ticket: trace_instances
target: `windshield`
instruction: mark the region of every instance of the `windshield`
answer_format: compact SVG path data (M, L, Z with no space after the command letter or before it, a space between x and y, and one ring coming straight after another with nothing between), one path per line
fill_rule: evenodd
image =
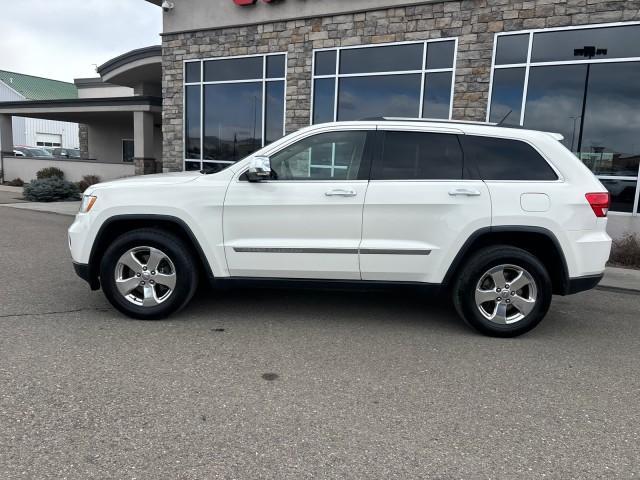
M52 156L52 154L46 150L37 148L28 148L24 150L27 150L31 155L36 156Z

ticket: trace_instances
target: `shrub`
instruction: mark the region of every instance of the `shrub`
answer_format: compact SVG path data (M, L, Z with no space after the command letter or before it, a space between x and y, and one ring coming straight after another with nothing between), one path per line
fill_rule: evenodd
M63 179L54 177L38 180L34 180L24 186L23 194L24 198L30 201L47 202L66 200L80 200L80 193L76 185Z
M632 234L628 234L619 240L614 240L612 248L612 252L610 258L610 263L614 265L630 267L640 268L640 237Z
M21 187L24 185L24 181L20 178L19 177L7 182L7 184L8 186Z
M36 178L39 180L51 178L55 178L64 179L64 172L58 168L54 167L49 167L39 170L36 174Z
M83 176L81 181L77 182L76 184L78 187L80 192L84 192L88 187L95 184L100 183L100 177L95 175L86 175L84 176Z

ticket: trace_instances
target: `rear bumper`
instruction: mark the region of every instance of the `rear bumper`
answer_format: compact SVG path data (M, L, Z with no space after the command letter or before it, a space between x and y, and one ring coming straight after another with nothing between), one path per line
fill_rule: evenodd
M92 274L90 266L87 264L73 262L74 269L77 275L84 280L89 283L91 290L99 290L100 286L99 280Z
M602 279L604 275L604 273L601 274L584 276L580 277L570 278L568 282L568 286L565 295L569 295L581 292L592 289L597 286Z

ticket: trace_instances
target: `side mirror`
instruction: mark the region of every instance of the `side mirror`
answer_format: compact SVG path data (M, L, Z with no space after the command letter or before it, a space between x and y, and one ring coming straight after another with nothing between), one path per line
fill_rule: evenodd
M254 182L258 182L267 179L271 177L271 170L270 161L269 157L257 156L251 159L249 168L247 172L247 176L249 181Z

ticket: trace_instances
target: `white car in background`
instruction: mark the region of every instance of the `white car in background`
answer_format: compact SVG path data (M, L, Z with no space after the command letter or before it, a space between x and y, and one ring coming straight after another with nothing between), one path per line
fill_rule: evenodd
M95 289L101 288L114 307L133 318L160 320L188 304L201 277L207 277L214 284L230 283L358 285L373 288L394 284L418 286L450 295L462 319L484 334L507 337L527 332L540 322L549 309L552 294L566 295L593 288L601 279L612 244L605 227L610 195L592 173L560 143L558 134L470 123L397 119L319 124L288 135L215 175L191 172L135 177L91 186L85 193L81 209L69 231L69 244L77 273Z

